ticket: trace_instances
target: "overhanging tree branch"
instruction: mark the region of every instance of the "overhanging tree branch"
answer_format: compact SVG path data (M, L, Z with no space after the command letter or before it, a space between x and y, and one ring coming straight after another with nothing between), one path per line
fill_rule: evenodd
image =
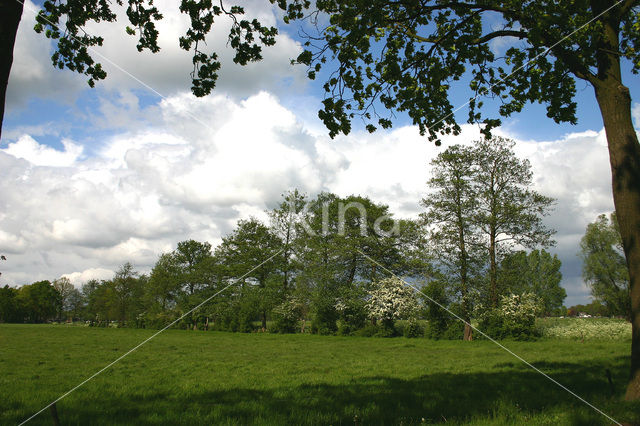
M502 37L515 37L520 39L524 39L528 37L528 32L521 30L498 30L487 34L475 40L473 44L482 44L487 42L495 38Z

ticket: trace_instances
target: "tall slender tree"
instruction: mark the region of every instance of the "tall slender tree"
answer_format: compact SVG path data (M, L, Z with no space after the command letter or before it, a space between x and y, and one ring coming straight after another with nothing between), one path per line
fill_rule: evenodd
M115 309L117 317L121 324L134 319L137 313L141 312L144 289L143 283L140 279L139 273L136 271L131 263L127 262L117 270L112 281L108 284L112 291L113 300L111 302Z
M520 246L533 248L539 245L545 246L554 245L552 236L555 231L548 229L543 223L542 218L547 215L554 200L538 193L531 189L533 175L529 161L517 158L513 150L515 142L501 137L495 137L491 139L481 139L474 142L473 151L475 172L472 188L475 194L476 205L472 220L482 233L489 260L489 280L488 297L491 308L497 306L500 294L497 277L498 266L501 257Z
M295 189L284 194L282 202L274 209L268 212L270 219L270 229L280 237L283 244L283 251L282 255L283 265L283 289L285 292L289 290L296 270L296 241L301 237L304 230L300 225L303 218L307 197Z
M70 310L70 301L75 288L69 279L65 277L62 277L57 279L52 282L53 287L57 290L60 295L61 304L60 305L60 309L58 313L58 318L62 319L65 312Z
M479 235L473 221L473 216L477 207L474 189L475 167L472 148L454 145L438 155L431 163L433 175L427 184L432 192L422 200L422 205L428 210L421 215L427 230L430 251L437 261L440 268L444 268L446 276L455 277L453 285L460 299L462 317L465 321L464 340L472 340L472 330L470 324L473 307L470 290L472 280L479 272L482 266L482 254L479 250Z

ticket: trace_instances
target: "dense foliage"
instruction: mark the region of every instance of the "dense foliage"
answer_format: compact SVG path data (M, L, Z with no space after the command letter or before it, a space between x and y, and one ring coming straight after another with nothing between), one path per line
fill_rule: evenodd
M39 323L55 317L62 307L62 299L60 294L49 281L39 281L32 284L23 286L17 289L6 286L0 289L0 321L5 322L26 322Z
M508 338L508 337L520 340L526 340L535 336L536 332L535 327L535 320L541 309L541 302L533 293L525 293L520 295L512 294L502 296L501 301L500 308L492 308L485 310L481 310L479 314L480 323L479 328L488 336L495 339Z
M269 212L270 224L254 218L240 220L235 229L214 249L209 243L190 240L179 242L173 251L161 254L149 274L139 274L129 262L122 265L111 280L89 280L77 290L66 277L16 288L6 286L0 290L0 322L84 321L89 326L116 327L161 328L181 317L175 327L204 330L221 330L238 332L267 331L282 333L311 332L321 334L395 336L445 338L462 338L462 324L450 311L461 314L462 307L455 278L447 277L429 254L430 241L423 221L394 218L388 207L359 196L340 197L330 193L321 193L312 200L295 190L283 195L282 203ZM524 285L506 273L500 276L509 283L505 287L517 294L539 288ZM488 299L485 286L479 286L474 294L475 302ZM413 289L396 277L389 277L389 271L414 283ZM525 269L528 264L518 266L530 276L536 272ZM204 301L209 301L196 311L190 311ZM487 256L475 261L480 266Z
M589 224L580 244L580 255L583 260L582 274L585 281L589 286L594 299L604 305L608 315L616 315L631 318L631 308L629 274L624 255L621 238L615 213L612 213L608 219L606 215L600 215L595 222Z
M242 331L270 328L280 332L293 332L304 329L303 321L313 319L313 330L322 333L335 333L341 323L341 332L348 334L364 326L368 315L364 305L370 291L384 275L365 256L377 259L383 267L399 274L416 274L428 271L428 263L415 252L419 235L417 223L409 220L395 220L387 207L360 196L339 197L334 194L322 193L310 201L297 191L284 195L282 204L268 212L272 223L266 224L254 218L239 221L235 229L213 250L209 243L190 240L178 243L174 251L161 254L149 275L138 274L130 263L125 263L111 280L89 280L77 291L65 277L48 284L50 305L42 306L44 284L38 283L18 289L5 287L0 294L0 322L37 322L49 320L83 320L92 325L103 326L161 327L190 311L194 307L223 289L229 287L200 309L187 315L177 325L181 327ZM23 308L16 310L15 298L25 301ZM275 255L273 259L256 269L251 269Z
M556 254L552 255L544 249L540 250L536 249L528 253L524 251L517 251L506 256L502 259L498 275L499 287L506 293L521 294L529 292L535 295L541 302L541 310L544 315L562 315L566 313L562 305L566 295L566 290L560 286L562 275L560 271L561 263Z
M542 219L549 212L554 200L531 189L533 175L529 161L517 157L513 150L515 142L501 137L488 140L476 140L469 146L454 145L442 152L432 161L433 176L428 183L431 193L421 201L427 211L421 215L429 241L429 248L441 281L445 281L447 290L458 304L461 318L469 324L474 306L482 305L490 309L499 309L501 296L510 293L520 294L533 291L545 300L545 313L550 313L561 306L566 293L560 286L560 261L545 251L534 250L529 254L518 249L553 245L552 234L556 232L544 226ZM471 331L467 324L464 338L471 339Z

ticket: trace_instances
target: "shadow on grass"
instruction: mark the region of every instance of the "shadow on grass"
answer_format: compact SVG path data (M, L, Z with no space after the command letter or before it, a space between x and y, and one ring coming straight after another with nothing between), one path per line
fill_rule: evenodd
M322 383L267 389L240 388L217 390L195 389L180 393L150 392L143 396L132 395L125 400L102 394L98 400L77 394L58 404L62 424L352 424L397 424L491 422L521 424L533 417L536 423L553 424L613 424L609 420L525 365L513 363L494 364L494 372L454 373L436 373L409 380L373 375L340 385ZM619 421L634 423L640 418L640 405L621 402L628 369L626 357L619 357L612 364L596 363L583 364L544 362L535 366ZM613 396L605 372L607 368L611 370L614 382ZM35 423L50 424L51 418L45 412Z

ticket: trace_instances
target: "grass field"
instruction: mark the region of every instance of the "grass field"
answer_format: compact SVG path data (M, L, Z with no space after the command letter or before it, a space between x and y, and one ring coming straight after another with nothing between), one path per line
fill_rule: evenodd
M613 424L605 418L489 341L432 341L427 339L332 337L303 335L242 334L168 330L57 404L62 425L161 424L407 424L434 423L459 424L540 424L558 425ZM150 335L153 330L103 329L67 326L0 324L0 424L18 424ZM620 422L637 423L640 419L640 405L621 402L627 375L630 340L584 341L546 339L534 342L504 342L506 346ZM30 424L53 424L47 410L33 420ZM613 373L613 396L604 371L608 368Z

